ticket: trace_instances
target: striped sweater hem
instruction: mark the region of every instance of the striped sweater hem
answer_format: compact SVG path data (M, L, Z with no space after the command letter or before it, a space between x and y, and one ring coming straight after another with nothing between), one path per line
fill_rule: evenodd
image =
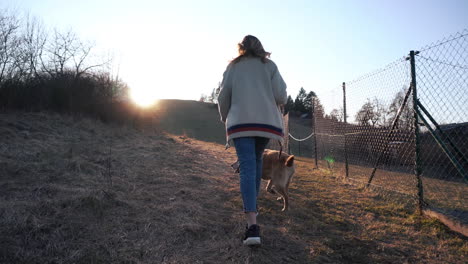
M273 134L282 137L284 136L283 131L282 129L274 126L263 124L251 123L247 123L249 124L240 124L232 126L227 129L227 135L230 136L235 133L252 131L259 132L264 132Z

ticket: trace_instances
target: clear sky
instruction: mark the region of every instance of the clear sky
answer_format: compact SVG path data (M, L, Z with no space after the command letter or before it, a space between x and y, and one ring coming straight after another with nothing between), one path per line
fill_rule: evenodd
M75 1L53 0L2 0L0 7L13 7L41 19L48 28L73 29L82 39L95 42L98 49L113 53L120 76L129 84L136 96L149 101L158 98L199 99L202 93L209 94L218 84L229 60L236 56L237 50L236 44L247 34L255 35L260 39L266 50L272 52L271 59L275 61L288 86L288 93L295 97L301 86L320 95L341 85L342 81L349 81L385 65L405 55L412 49L417 49L445 37L468 28L468 0L415 0L411 1L397 0L292 0L288 1L270 0L263 1L245 0L230 1L214 0L167 0L163 1L125 0L87 0Z

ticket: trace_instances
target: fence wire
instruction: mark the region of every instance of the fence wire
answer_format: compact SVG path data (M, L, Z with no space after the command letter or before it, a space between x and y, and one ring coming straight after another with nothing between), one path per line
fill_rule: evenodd
M421 127L420 139L422 175L425 202L449 215L455 216L468 224L468 181L466 173L468 169L468 93L468 29L422 49L416 57L416 69L418 96L421 106L428 112L422 114L428 123Z
M345 83L337 97L343 97L343 92L346 92L347 114L347 120L345 124L343 114L338 117L316 111L315 118L317 134L318 158L326 160L327 164L336 163L333 167L343 173L345 166L346 154L349 166L348 175L348 180L357 184L386 190L399 194L405 194L411 197L415 197L417 192L416 185L416 179L413 174L415 161L414 152L414 124L412 110L412 101L408 98L403 106L404 100L409 88L411 79L410 74L409 63L404 57L385 67L351 82ZM395 120L399 112L399 119Z
M290 133L298 138L303 138L312 133L310 139L300 142L291 139L290 145L294 152L315 158L320 166L327 166L335 176L341 176L349 182L374 189L391 197L400 197L409 204L419 204L460 220L463 224L468 224L468 181L467 176L468 160L468 29L455 35L432 44L415 52L413 58L406 56L380 69L334 89L313 99L312 120L302 120L297 124L291 124ZM302 150L292 147L302 143ZM416 77L412 80L412 70Z

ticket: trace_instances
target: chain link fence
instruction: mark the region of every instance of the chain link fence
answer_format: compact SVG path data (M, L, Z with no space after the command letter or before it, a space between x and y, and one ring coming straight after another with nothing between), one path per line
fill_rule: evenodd
M420 160L422 171L422 178L425 202L432 207L435 212L461 219L464 225L468 225L468 141L468 29L462 32L422 48L416 58L416 76L419 104L417 109L421 119L420 143Z
M432 216L436 216L455 230L467 235L468 215L468 180L467 176L468 166L468 29L416 51L411 51L409 55L399 59L382 68L314 98L309 138L303 144L304 155L315 158L316 167L325 167L335 176L339 176L350 183L375 190L393 199L402 199L406 204L415 205L423 212ZM302 138L293 138L291 145L297 144ZM295 127L291 127L291 133L295 134Z

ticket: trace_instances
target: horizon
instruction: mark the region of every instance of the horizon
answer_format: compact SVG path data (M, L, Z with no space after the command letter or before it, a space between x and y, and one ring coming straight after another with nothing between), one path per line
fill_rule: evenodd
M333 90L340 89L342 82L348 82L384 66L406 55L411 50L416 50L467 28L468 22L464 10L468 10L468 2L459 0L441 1L387 1L383 2L363 1L344 2L336 1L293 1L286 4L280 1L267 1L227 3L207 0L194 3L190 1L177 1L169 3L158 1L134 1L130 4L123 1L82 1L78 3L67 3L51 0L38 2L29 0L10 1L3 3L3 8L11 8L28 13L42 20L47 28L71 29L83 40L94 42L96 51L111 54L115 58L111 70L130 86L134 99L147 102L162 99L198 100L202 94L210 94L222 79L222 75L230 59L236 56L236 45L247 34L255 35L260 39L266 50L272 52L271 59L276 63L288 86L288 94L294 99L301 87L323 98Z

